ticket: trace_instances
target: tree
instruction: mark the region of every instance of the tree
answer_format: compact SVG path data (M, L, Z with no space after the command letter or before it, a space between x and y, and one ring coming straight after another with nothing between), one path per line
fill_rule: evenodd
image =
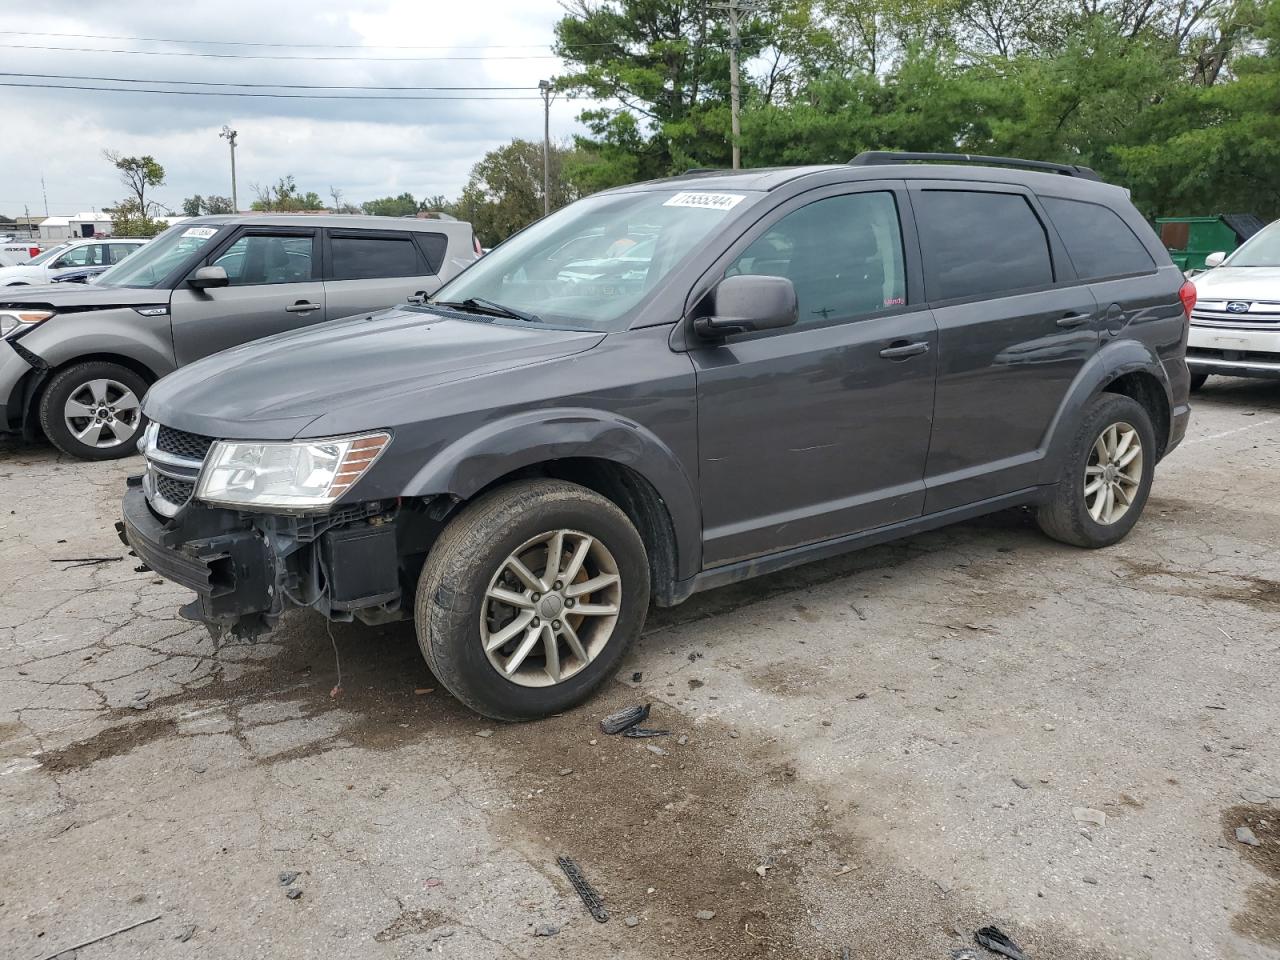
M276 184L263 187L256 183L250 185L257 198L251 205L252 210L264 212L290 212L320 210L325 209L318 194L313 191L301 194L292 175L286 175L278 180Z
M492 246L543 215L543 175L542 144L515 138L508 144L489 152L473 168L468 182L458 202L443 207L444 212L470 221L483 246ZM549 163L551 208L555 210L578 198L580 191L567 179L566 172L576 157L576 150L552 144Z
M214 195L206 197L197 194L185 199L182 203L182 209L185 216L194 217L203 215L224 214L233 213L231 198Z
M132 194L136 203L136 207L144 218L148 216L154 208L155 204L146 200L146 192L148 188L162 186L165 179L165 170L152 156L130 157L123 156L117 152L104 150L104 156L119 171L122 182Z
M364 202L361 206L364 213L369 215L399 217L415 216L419 209L419 205L411 193L405 192L395 197L387 197Z
M112 208L104 208L104 212L108 213L112 219L112 232L114 236L133 237L152 237L168 227L165 221L153 218L142 211L135 198L128 198Z

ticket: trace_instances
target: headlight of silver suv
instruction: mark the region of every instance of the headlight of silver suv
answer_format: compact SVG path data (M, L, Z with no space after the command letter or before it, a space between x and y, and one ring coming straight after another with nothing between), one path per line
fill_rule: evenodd
M11 334L26 330L48 319L54 315L53 311L30 310L5 310L0 312L0 338L8 338Z
M375 462L391 439L389 432L377 432L343 437L285 442L218 441L213 444L201 472L195 498L215 505L293 510L327 507L348 491Z

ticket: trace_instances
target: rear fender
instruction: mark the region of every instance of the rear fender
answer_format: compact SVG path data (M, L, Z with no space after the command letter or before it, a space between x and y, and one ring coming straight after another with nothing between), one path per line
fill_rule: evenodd
M1119 340L1103 346L1083 367L1071 385L1046 433L1043 484L1056 483L1061 477L1070 444L1086 405L1110 383L1127 374L1140 371L1151 374L1161 386L1171 411L1173 407L1171 388L1168 376L1157 355L1144 344L1135 340ZM1163 426L1167 437L1170 423Z

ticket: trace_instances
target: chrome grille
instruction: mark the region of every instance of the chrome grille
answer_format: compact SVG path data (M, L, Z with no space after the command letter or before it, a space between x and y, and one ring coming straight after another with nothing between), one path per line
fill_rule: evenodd
M147 428L138 447L148 463L143 478L143 491L152 509L161 516L173 517L192 499L204 460L215 439L152 423Z
M182 431L161 425L157 433L155 446L159 451L190 460L202 462L214 441L212 438Z
M155 480L155 491L162 498L171 504L181 506L186 504L194 494L195 485L193 481L182 480L162 474L157 474Z

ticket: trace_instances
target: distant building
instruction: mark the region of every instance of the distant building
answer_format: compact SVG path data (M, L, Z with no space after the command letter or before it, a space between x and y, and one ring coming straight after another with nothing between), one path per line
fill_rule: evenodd
M64 217L47 217L40 221L38 227L38 238L45 240L63 240L71 238L91 238L97 236L109 236L112 232L112 222L110 217L104 213L92 212L82 212L74 216Z

